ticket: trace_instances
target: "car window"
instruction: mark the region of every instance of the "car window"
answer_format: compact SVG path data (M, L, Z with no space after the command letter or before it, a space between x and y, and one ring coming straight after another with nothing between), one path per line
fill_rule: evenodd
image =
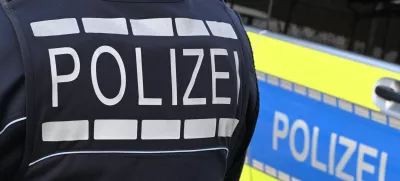
M400 0L267 0L263 1L231 0L229 3L242 17L244 24L303 39L368 56L387 61L400 64Z

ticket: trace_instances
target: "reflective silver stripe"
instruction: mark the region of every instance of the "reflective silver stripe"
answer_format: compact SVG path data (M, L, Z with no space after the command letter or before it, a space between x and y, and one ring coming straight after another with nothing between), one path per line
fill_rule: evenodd
M198 20L185 18L176 18L175 20L177 32L178 36L210 36L210 35L206 27L206 26L202 20Z
M67 19L47 20L43 21L33 22L30 24L34 35L36 37L56 36L61 35L75 34L80 33L80 32L77 21L75 18L65 18Z
M90 139L89 138L89 121L85 120L79 120L75 121L67 121L51 122L47 122L42 124L42 140L45 142L71 141L86 140Z
M140 36L174 36L172 19L170 18L155 18L153 19L131 19L130 21L132 28L133 35Z
M185 120L184 131L184 137L185 139L189 139L208 138L215 137L216 133L216 126L217 120L215 119L187 119L189 120Z
M94 125L94 139L97 140L133 140L137 139L137 130L138 121L136 120L122 120L114 119L116 120L108 119L110 120L103 119L105 120L95 120Z
M86 33L96 33L113 34L129 35L128 28L127 23L125 18L82 18L83 25Z
M174 30L174 22L178 37L179 36L210 36L212 35L218 37L233 39L238 39L236 32L232 25L224 22L210 21L206 21L206 23L202 20L186 18L175 18L175 22L172 21L172 18L165 18L133 19L128 20L130 21L133 36L175 36ZM43 37L76 34L80 33L80 29L76 18L65 18L61 19L48 20L33 22L30 24L33 33L35 37ZM108 18L82 17L83 31L87 33L118 34L123 35L129 35L128 27L126 18ZM206 29L208 25L209 29Z
M210 21L206 21L207 24L210 29L211 33L215 36L219 37L235 39L239 39L238 38L235 31L234 30L231 24L226 23L222 22Z
M175 139L179 139L180 137L181 120L143 120L142 123L142 129L141 138L144 140L158 140Z
M13 121L7 124L0 132L0 137L7 129L8 128L13 125L19 122L26 120L26 117L22 117L24 118L20 118Z
M231 118L221 118L219 121L218 136L221 137L230 137L232 136L235 129L239 122L239 120Z
M47 159L59 156L68 155L87 154L163 154L182 153L193 153L198 152L215 151L224 150L228 156L229 152L228 148L224 147L216 147L214 148L195 149L191 150L175 150L149 151L84 151L68 152L64 152L52 154L39 159L35 161L30 163L29 166L32 166L38 163Z

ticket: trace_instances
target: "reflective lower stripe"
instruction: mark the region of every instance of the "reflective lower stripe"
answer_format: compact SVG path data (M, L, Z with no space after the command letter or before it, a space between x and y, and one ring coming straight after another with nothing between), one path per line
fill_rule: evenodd
M61 35L75 34L80 33L80 32L77 21L75 18L67 18L65 19L49 20L34 22L31 23L31 28L35 37L36 37L56 36Z
M142 123L142 129L141 138L145 140L156 140L175 139L179 139L180 137L181 120L143 120Z
M143 120L140 128L138 120L120 119L98 119L94 121L92 136L94 140L134 140L138 139L139 132L141 132L141 139L146 140L173 140L181 138L181 120ZM219 118L218 129L217 128L217 118L208 118L206 119L190 119L184 120L183 139L215 138L217 133L218 137L231 137L240 120L232 118ZM42 137L43 141L48 142L73 141L84 140L89 140L89 121L85 120L73 120L69 121L47 122L42 124Z
M82 18L83 25L86 33L96 33L113 34L129 35L128 28L125 18Z
M206 26L202 20L198 20L185 18L176 18L175 20L177 32L178 36L208 36L210 35L206 27Z
M214 36L221 37L225 38L238 39L238 38L231 24L226 23L222 22L210 21L206 21L207 24L211 32Z
M24 118L20 118L13 121L7 124L0 132L0 137L7 129L8 128L13 125L19 122L26 120L26 117L22 117Z
M230 118L221 118L219 121L218 136L221 137L230 137L232 136L234 131L236 127L239 122L239 120Z
M109 119L111 120L95 120L94 125L94 139L97 140L133 140L137 139L137 127L138 123L137 120L113 120Z
M130 21L132 28L133 35L140 36L174 36L172 19L170 18L155 18L153 19L131 19Z
M208 138L215 137L216 133L216 126L217 120L215 119L187 119L189 120L185 120L184 131L184 137L185 139L189 139Z
M80 120L76 121L67 121L51 122L47 122L42 124L42 140L46 142L68 141L88 140L89 138L89 121L85 120Z
M48 155L35 161L30 163L29 166L33 166L33 165L50 158L67 155L87 154L163 154L182 153L192 153L199 152L214 151L218 151L222 150L227 152L226 153L228 156L229 152L228 148L224 147L217 147L215 148L193 149L194 150L171 150L151 151L86 151L66 152L57 153L49 155Z

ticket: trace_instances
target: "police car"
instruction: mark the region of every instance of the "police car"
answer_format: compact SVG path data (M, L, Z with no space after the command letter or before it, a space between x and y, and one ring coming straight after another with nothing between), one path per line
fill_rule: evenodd
M382 60L387 57L376 58L332 47L271 31L250 27L246 27L252 43L258 75L260 94L260 114L253 140L248 151L247 164L242 175L242 181L274 181L278 180L289 181L394 181L399 180L400 156L399 157L400 145L399 95L400 66ZM398 40L398 35L392 35L392 39Z

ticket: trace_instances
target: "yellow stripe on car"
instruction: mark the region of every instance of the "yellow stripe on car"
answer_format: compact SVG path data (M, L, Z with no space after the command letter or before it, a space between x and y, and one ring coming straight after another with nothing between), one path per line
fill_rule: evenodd
M243 168L243 169L240 181L279 181L279 180L260 171L254 168L253 168L246 164Z
M372 98L375 83L380 79L384 77L388 77L396 79L400 79L400 74L352 60L347 59L327 53L296 45L285 41L251 32L247 32L253 47L256 69L260 71L319 91L357 104L371 109L376 111L380 111L374 104Z

